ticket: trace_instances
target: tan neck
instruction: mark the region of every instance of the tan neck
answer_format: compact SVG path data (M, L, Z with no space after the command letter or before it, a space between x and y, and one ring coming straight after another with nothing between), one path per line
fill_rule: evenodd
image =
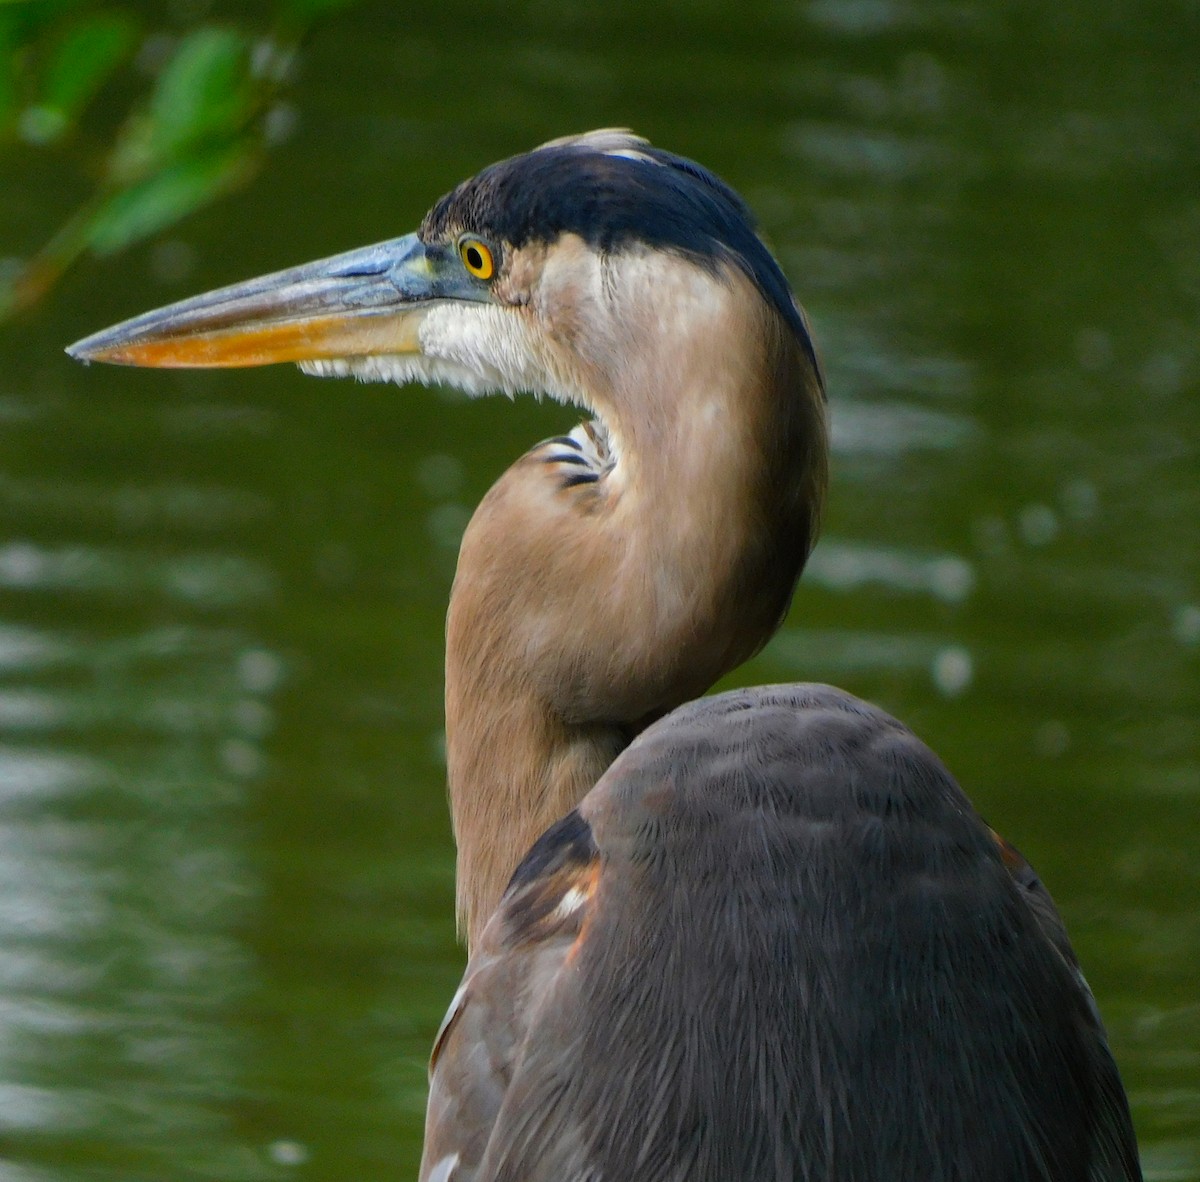
M457 898L460 921L470 947L474 947L519 859L546 829L573 809L629 741L618 727L570 725L557 718L534 694L520 695L510 687L495 686L496 694L514 694L494 711L462 708L466 698L456 695L459 705L447 727L452 809L458 851Z
M598 483L564 491L561 472L537 448L507 471L482 501L464 537L448 618L446 691L449 789L458 850L458 903L469 944L474 945L518 861L541 833L577 805L624 746L650 721L705 690L759 647L779 624L813 538L824 481L824 410L819 384L797 342L764 307L758 321L735 326L746 347L735 351L712 333L702 335L654 372L635 372L600 412L618 440L618 465ZM748 355L768 359L753 370L743 363Z

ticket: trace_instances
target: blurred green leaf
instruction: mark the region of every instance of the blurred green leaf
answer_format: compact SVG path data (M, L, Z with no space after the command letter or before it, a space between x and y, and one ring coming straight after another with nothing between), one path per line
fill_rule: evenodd
M112 142L103 143L105 167L91 194L35 253L0 271L0 321L37 303L84 253L110 254L169 227L240 184L255 170L270 138L264 114L290 79L290 65L297 46L314 22L358 0L272 0L272 38L207 23L175 41L163 33L145 40L146 47L162 48L167 60L147 93L141 93ZM112 75L128 62L147 22L153 27L153 5L127 0L45 0L0 0L0 152L15 129L27 143L50 144L60 142ZM70 140L93 159L96 145Z
M231 30L209 27L194 32L183 40L158 79L146 111L131 120L112 154L111 179L116 183L128 183L167 164L199 143L236 134L250 116L253 106L253 90L249 75L249 38Z
M31 44L37 36L68 12L81 6L82 0L0 0L0 29L7 29L13 43L18 47Z
M232 146L189 157L166 168L142 182L114 194L106 200L92 218L85 232L86 244L99 256L114 253L173 224L188 214L241 183L256 164L257 153L254 145L246 140Z
M116 13L85 18L71 26L59 44L42 79L38 107L44 114L46 139L55 138L74 124L90 99L133 49L139 28L132 18Z

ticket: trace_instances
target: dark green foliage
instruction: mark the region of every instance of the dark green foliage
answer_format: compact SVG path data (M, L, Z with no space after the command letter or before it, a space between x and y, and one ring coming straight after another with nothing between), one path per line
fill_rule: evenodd
M204 23L191 28L157 27L138 11L74 0L10 0L0 3L0 158L29 150L65 152L90 180L92 194L46 243L0 278L0 320L37 302L83 254L109 255L166 229L254 176L268 140L268 117L289 82L289 67L298 41L315 20L353 0L283 0L237 25ZM0 240L0 255L12 246Z

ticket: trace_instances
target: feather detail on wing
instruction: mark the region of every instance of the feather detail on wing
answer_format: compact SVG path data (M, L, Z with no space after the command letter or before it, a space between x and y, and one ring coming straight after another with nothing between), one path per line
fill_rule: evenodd
M1111 1055L1098 1006L1070 942L1066 927L1049 892L1034 868L1015 846L989 826L989 831L998 848L1002 862L1037 921L1045 937L1072 970L1080 996L1086 1005L1093 1047L1096 1102L1096 1118L1093 1129L1094 1156L1089 1168L1089 1182L1123 1182L1141 1177L1134 1134L1127 1103L1116 1064Z
M574 812L543 836L520 865L477 947L435 1048L422 1182L727 1182L732 1178L969 1178L976 1182L1141 1182L1136 1145L1121 1084L1091 997L1050 896L1024 857L986 828L946 769L911 733L881 712L828 687L783 685L693 702L641 733Z
M540 837L516 871L469 964L437 1036L430 1064L430 1091L421 1182L471 1182L489 1141L501 1104L531 1028L535 1030L539 1004L584 937L591 902L600 873L600 859L588 823L574 811Z

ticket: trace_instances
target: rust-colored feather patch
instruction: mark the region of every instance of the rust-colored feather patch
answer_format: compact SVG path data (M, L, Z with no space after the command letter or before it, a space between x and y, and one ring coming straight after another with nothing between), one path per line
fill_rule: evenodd
M590 825L574 810L543 835L517 869L502 901L499 913L503 926L503 943L510 948L518 948L553 940L577 938L599 879L600 862Z
M1029 869L1029 864L1021 853L1015 847L996 831L989 827L989 832L998 847L1002 861L1012 876L1017 879Z

